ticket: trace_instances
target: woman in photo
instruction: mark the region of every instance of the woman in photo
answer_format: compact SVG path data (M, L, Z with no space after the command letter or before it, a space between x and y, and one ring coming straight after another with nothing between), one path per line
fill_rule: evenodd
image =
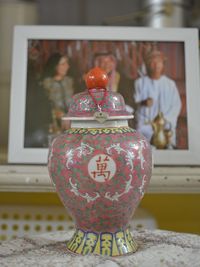
M50 132L55 133L60 133L62 130L61 120L63 116L67 113L71 100L71 98L74 92L74 83L72 78L68 75L68 71L70 67L68 58L64 55L57 53L53 53L49 58L46 64L44 74L44 78L42 83L45 90L48 98L51 104L52 122L50 126Z

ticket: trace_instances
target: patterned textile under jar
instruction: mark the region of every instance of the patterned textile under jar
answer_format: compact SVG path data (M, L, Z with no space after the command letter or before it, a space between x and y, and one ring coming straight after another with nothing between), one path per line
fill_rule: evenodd
M63 119L71 121L71 128L54 139L51 145L49 152L48 167L50 176L61 200L68 211L75 221L76 230L72 238L67 243L67 249L73 253L80 254L93 254L113 256L118 256L128 254L136 251L138 246L136 242L131 235L128 228L129 222L145 192L150 180L152 168L152 158L150 145L142 135L128 126L128 119L133 118L133 115L127 112L123 97L119 94L107 90L106 85L108 79L104 71L98 68L91 69L86 77L86 82L88 89L84 92L74 95L67 116Z

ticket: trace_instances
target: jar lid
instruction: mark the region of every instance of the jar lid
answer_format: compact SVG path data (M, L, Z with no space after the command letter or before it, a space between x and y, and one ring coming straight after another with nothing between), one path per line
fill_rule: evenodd
M132 114L126 110L126 107L123 96L116 92L108 91L106 88L108 81L108 77L104 70L96 67L89 71L86 77L85 82L86 80L87 89L83 92L74 95L70 104L69 110L66 117L62 119L69 120L96 120L102 123L107 120L122 119L128 119L133 118Z

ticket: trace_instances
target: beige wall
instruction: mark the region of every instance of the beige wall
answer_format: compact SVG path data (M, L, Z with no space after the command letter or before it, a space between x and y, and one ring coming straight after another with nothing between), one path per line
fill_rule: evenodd
M6 146L8 139L8 132L9 114L9 103L10 89L10 85L11 84L0 81L0 145Z
M9 110L10 89L11 71L12 52L13 38L13 33L14 25L24 25L37 24L38 20L38 16L37 7L36 3L32 2L18 1L2 1L0 4L0 34L1 38L0 49L0 146L6 146L8 141Z

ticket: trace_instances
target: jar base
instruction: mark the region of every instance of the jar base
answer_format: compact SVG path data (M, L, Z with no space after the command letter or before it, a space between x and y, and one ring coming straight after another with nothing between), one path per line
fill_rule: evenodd
M111 256L120 256L129 254L133 253L137 250L138 246L136 242L133 238L131 234L129 229L123 230L118 231L114 233L108 232L99 233L91 231L84 231L80 229L76 229L76 230L73 236L67 243L67 249L71 252L77 254L85 255L90 254L102 255Z

